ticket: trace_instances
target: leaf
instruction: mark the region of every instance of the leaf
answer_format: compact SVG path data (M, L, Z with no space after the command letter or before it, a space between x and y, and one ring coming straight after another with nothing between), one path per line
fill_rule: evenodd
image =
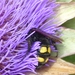
M65 57L70 55L75 54L75 30L70 29L66 28L62 28L62 34L61 39L63 40L62 43L63 44L60 44L57 46L59 51L58 50L59 54L58 56L61 57Z
M55 71L57 75L61 75L74 74L75 72L75 65L74 65L63 60L58 58L56 63L54 64L50 70L51 72L52 70L55 74Z
M56 72L57 75L63 74L61 75L70 74L75 74L75 65L74 65L63 60L58 58L57 61L52 67L49 72L53 71Z
M63 26L67 27L68 28L75 29L75 18L72 19L64 23Z
M71 2L73 0L56 0L59 2Z
M75 54L73 55L72 55L62 58L68 62L75 64Z
M63 75L74 74L75 72L75 65L74 65L63 60L59 58L58 58L56 62L54 63L52 67L46 68L42 68L39 72L38 70L38 75ZM33 73L32 75L34 75Z
M58 3L61 5L56 9L56 14L54 18L56 21L54 23L59 26L63 24L65 22L75 17L75 2L65 3L66 2L62 3ZM57 20L58 20L58 21L57 22Z
M75 2L75 0L72 0L72 2Z

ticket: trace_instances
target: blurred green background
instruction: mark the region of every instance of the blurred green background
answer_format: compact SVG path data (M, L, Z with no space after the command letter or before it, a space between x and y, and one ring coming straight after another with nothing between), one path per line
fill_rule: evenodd
M75 18L74 18L70 20L69 20L62 25L62 26L73 29L74 31L75 29ZM75 64L75 54L73 55L62 58L63 59L71 63ZM75 0L57 0L57 2L71 2L75 1ZM75 75L75 74L71 74L71 75Z

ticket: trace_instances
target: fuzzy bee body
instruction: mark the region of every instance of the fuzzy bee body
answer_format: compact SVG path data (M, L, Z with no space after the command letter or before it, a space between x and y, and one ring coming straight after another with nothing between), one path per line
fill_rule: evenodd
M37 52L38 64L37 68L39 68L47 63L51 54L51 50L52 51L50 46L56 42L61 42L61 39L57 37L52 35L51 33L51 35L37 28L32 28L29 32L28 34L32 33L34 31L36 32L32 35L30 37L28 40L29 41L28 45L29 43L28 47L29 51L30 49L34 43L34 42L39 41L41 42L40 47L39 51L38 49ZM57 47L55 46L54 46L55 48Z

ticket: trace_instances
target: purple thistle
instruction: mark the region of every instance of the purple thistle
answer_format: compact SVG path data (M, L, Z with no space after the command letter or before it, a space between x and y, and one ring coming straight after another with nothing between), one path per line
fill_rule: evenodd
M26 53L28 49L28 44L26 40L29 36L30 37L29 35L27 36L28 33L31 28L39 28L44 31L48 33L52 33L52 34L56 35L55 31L57 30L56 25L53 24L54 20L53 17L55 13L54 14L54 10L57 6L56 1L54 0L0 0L0 74L3 75L22 75L26 73L27 72L33 72L35 73L36 66L38 65L38 62L36 53L38 52L35 50L40 48L40 42L36 42L33 46L29 54L27 56Z

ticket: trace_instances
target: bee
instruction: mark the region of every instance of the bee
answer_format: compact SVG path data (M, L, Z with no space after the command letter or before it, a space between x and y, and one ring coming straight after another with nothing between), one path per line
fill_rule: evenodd
M50 45L52 45L56 48L54 49L57 49L55 43L57 42L61 43L63 41L61 39L51 34L47 33L44 31L38 28L34 28L30 29L30 30L28 34L32 33L34 31L36 32L34 34L29 37L31 38L28 38L28 50L30 50L32 46L34 43L34 42L39 41L41 42L40 47L39 51L38 49L37 51L38 65L37 67L36 65L36 68L40 68L41 67L47 63L51 55L52 50L51 49Z

